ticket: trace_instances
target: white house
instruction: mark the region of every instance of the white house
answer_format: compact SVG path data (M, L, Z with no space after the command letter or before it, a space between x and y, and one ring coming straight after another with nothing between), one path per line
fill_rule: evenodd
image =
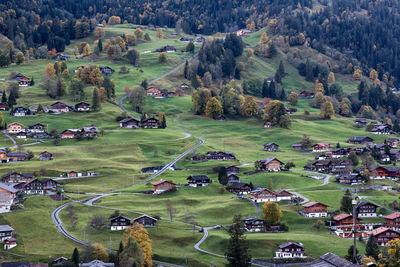
M304 247L301 243L291 242L287 242L283 244L279 246L280 247L276 250L276 254L275 258L305 258Z

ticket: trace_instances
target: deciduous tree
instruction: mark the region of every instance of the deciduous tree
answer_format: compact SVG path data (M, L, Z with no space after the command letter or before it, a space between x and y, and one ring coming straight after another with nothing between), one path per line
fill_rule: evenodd
M288 99L289 103L293 106L296 106L298 101L298 94L294 91L292 91L289 95Z
M269 226L273 226L279 224L280 220L282 216L282 213L280 209L278 204L269 201L264 203L263 208L264 219L266 220L266 225Z
M156 37L160 39L164 39L164 34L162 28L158 28L156 32Z
M161 52L158 57L158 61L161 63L165 63L167 61L167 57L165 53L163 52Z
M241 112L242 116L247 117L257 117L259 113L258 107L257 103L253 97L249 96L246 95L244 98L244 102L241 108Z
M128 227L125 231L124 236L125 243L126 242L130 239L128 238L133 238L140 248L141 248L144 260L143 265L142 263L141 267L150 266L152 266L152 258L153 256L151 240L149 236L148 232L141 224L135 223L132 227Z
M326 102L322 104L320 112L320 116L324 119L332 119L334 116L335 112L333 107L332 102Z
M222 115L223 114L223 110L222 106L220 102L216 97L212 97L207 103L205 112L206 116L210 118L215 119Z
M104 247L101 243L95 243L93 244L92 253L92 257L93 259L97 259L104 262L108 262L109 258L109 256Z

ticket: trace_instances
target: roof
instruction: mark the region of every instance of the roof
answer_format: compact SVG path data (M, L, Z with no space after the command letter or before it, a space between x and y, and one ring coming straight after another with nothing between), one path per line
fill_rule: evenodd
M232 183L229 187L228 185L228 188L234 188L239 189L245 186L251 187L248 185L248 184L240 182L236 182Z
M93 131L98 132L98 128L93 126L88 126L90 127L84 127L81 129L85 132L89 132Z
M340 214L338 215L333 218L335 221L339 221L345 219L349 217L352 217L352 215L348 214Z
M16 124L21 125L22 127L23 124L17 122L13 122L7 125L10 126Z
M279 160L275 158L266 158L268 159L261 160L262 165L263 164L267 164L273 161L273 160L277 160L278 161L281 163L284 163Z
M279 146L275 143L269 142L271 143L267 143L263 145L265 146L269 146L274 145Z
M119 122L121 123L125 123L133 120L138 122L138 120L134 118L126 118L124 119L123 119Z
M197 180L201 180L208 179L209 181L209 177L205 175L192 175L188 177L187 180L192 179Z
M280 249L287 247L291 245L299 246L303 248L305 247L300 243L294 242L288 241L290 242L287 242L279 246L279 248L282 248Z
M12 157L20 157L24 156L25 158L26 154L24 153L8 153L7 156Z
M162 180L160 180L151 184L154 186L155 186L165 183L170 183L174 185L176 184L171 181L165 180L160 179Z
M301 266L314 267L356 267L359 265L356 265L334 254L329 252L321 256L320 259L307 263L306 263Z
M260 218L248 217L244 219L246 220L244 221L249 222L260 221L264 221L265 223L265 219Z
M114 263L105 263L99 260L94 260L88 263L80 263L79 266L82 267L113 267L115 266Z
M159 221L157 219L148 215L144 214L144 215L138 217L132 220L135 221L136 221L140 219L141 218L146 217L156 221Z
M374 236L378 235L387 231L389 230L391 231L395 231L385 227L378 227L380 228L375 229L368 233Z
M3 178L7 177L13 174L18 174L27 178L33 178L33 174L29 173L22 173L14 172L10 172L6 174L1 177Z
M123 218L129 221L130 221L132 220L128 217L122 215L118 215L118 216L111 218L110 221L112 221L118 218Z
M4 267L30 267L30 263L28 262L3 262L1 266Z
M358 208L365 205L372 205L376 207L379 207L377 205L369 202L361 202L357 204L357 208Z
M327 205L317 202L313 201L311 202L309 202L303 205L303 207L307 208L310 207L311 207L318 204L322 205L327 207Z
M396 212L389 215L383 217L386 219L395 219L400 217L400 212Z
M52 182L57 183L58 183L58 182L52 179L48 178L45 178L40 181L43 183Z
M18 191L18 190L4 183L0 183L0 188L1 188L12 193L17 193Z
M373 140L372 138L365 136L355 136L351 137L348 141L363 141L365 139L369 139Z
M40 123L34 123L32 124L31 124L27 127L31 128L35 126L39 126L46 127L44 124Z
M9 231L13 231L14 229L8 225L0 225L0 232Z
M318 145L321 146L332 146L328 143L316 143L318 144L314 144L313 147Z
M293 194L286 190L282 189L275 192L278 196L279 195L285 192L291 195L293 195Z

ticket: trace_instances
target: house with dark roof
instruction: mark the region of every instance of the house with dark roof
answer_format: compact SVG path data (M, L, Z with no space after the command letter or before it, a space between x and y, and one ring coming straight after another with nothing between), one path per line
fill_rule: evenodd
M292 147L293 150L304 150L304 146L301 144L293 144Z
M103 76L105 76L113 74L115 71L115 70L108 66L100 66L99 68L101 73L102 73Z
M4 250L8 250L13 248L17 246L17 242L16 238L12 237L10 238L9 238L5 240L4 239L3 246Z
M239 195L248 194L252 191L250 190L252 190L249 184L240 182L236 182L231 184L226 188L228 192L234 193Z
M44 133L46 130L46 125L39 123L33 123L35 124L30 124L28 127L28 131L32 133Z
M363 118L356 118L354 121L355 124L361 127L362 126L366 126L367 124L367 120Z
M90 104L89 104L85 102L81 102L75 105L75 110L79 112L86 112L90 111Z
M351 173L349 174L345 174L337 175L336 177L336 181L339 183L353 186L354 185L358 185L362 184L363 178L360 174L355 173Z
M279 145L278 145L274 143L266 143L265 145L264 143L264 147L263 150L265 151L274 152L278 152L279 150Z
M399 146L399 139L397 138L388 138L384 141L386 141L386 144L393 148L395 148Z
M13 228L8 225L0 225L0 242L4 242L3 241L12 237L12 233L14 230Z
M377 215L376 211L378 206L372 203L366 202L359 202L357 205L356 209L357 211L357 216L360 217L376 217Z
M62 256L62 257L57 258L52 261L52 266L60 266L67 262L68 260L68 258Z
M260 165L258 168L258 170L262 171L266 171L270 172L275 171L281 171L284 163L279 160L275 158L268 158L260 161Z
M249 217L244 219L244 226L243 224L244 229L248 232L264 232L266 228L266 223L265 219L256 218L252 217Z
M319 217L326 217L328 216L327 209L327 205L317 202L311 201L313 202L309 202L303 205L303 213L304 217L316 218Z
M33 179L33 174L29 173L22 173L14 172L10 172L2 176L2 181L8 183L14 183L27 182Z
M57 101L52 104L51 105L51 112L54 113L64 113L69 112L73 110L73 106L70 105L62 102L61 101Z
M29 113L28 109L27 109L23 107L15 107L11 113L12 116L17 117L24 117L28 115Z
M354 144L367 145L371 145L373 143L373 139L369 137L365 136L354 136L347 140L347 143Z
M235 175L239 174L240 170L240 168L234 165L226 167L228 177L231 174L237 174Z
M141 216L136 218L131 222L136 223L138 223L142 225L144 227L156 227L158 222L158 220L157 219L147 215L143 215Z
M305 263L301 265L304 267L358 267L359 265L354 264L330 252L323 255L318 259L311 262Z
M87 127L83 127L80 132L81 132L82 136L88 138L93 138L97 137L99 131L97 127L93 126L89 126Z
M122 215L120 215L110 219L110 230L113 231L125 230L127 228L132 225L131 223L131 219Z
M235 182L239 182L240 180L239 176L235 174L229 174L228 177L228 184L234 183Z
M294 242L287 242L279 246L275 253L276 254L275 258L304 258L305 256L304 246L300 243Z
M145 129L150 128L155 129L159 127L159 121L157 119L153 118L146 118L148 119L143 119L141 122L142 129L143 128Z
M273 202L277 201L277 196L275 192L271 190L264 188L259 188L261 189L254 190L250 192L250 199L254 202L256 203Z
M208 185L211 183L211 179L208 176L204 175L192 175L187 178L189 186L194 187L203 187Z
M124 118L126 119L122 119L119 123L120 123L120 128L123 128L136 129L140 128L139 124L139 120L138 120L134 118Z
M305 98L309 99L314 98L314 94L315 96L314 92L308 91L303 91L299 93L299 97L301 98Z
M313 152L324 152L329 150L333 148L333 146L331 144L327 143L316 143L318 144L314 144L312 147Z
M53 154L47 151L44 151L40 153L39 156L39 160L44 161L52 160L53 158Z
M232 152L213 151L212 151L206 153L206 158L209 160L216 160L231 161L235 161L236 159L236 158Z
M99 260L93 260L93 261L86 263L79 263L79 267L113 267L116 265L113 263L105 263Z

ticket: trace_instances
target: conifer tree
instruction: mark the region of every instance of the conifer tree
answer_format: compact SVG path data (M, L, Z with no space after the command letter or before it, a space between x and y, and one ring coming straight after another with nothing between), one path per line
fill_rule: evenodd
M101 109L100 98L99 92L97 88L94 88L93 93L92 103L92 107L94 111L99 111Z
M243 224L243 220L241 215L235 215L233 219L233 224L229 227L228 232L230 236L227 247L227 250L225 254L227 258L228 262L227 267L251 267L251 255L249 250L248 243L243 235L244 235Z
M80 257L79 252L77 248L75 248L72 255L71 260L74 265L75 266L79 266L80 261Z
M218 180L221 185L227 185L228 181L227 170L225 166L223 166L219 168Z
M367 243L366 248L366 256L370 256L377 260L378 258L379 253L380 253L378 245L374 236L372 235L370 235L370 236Z

